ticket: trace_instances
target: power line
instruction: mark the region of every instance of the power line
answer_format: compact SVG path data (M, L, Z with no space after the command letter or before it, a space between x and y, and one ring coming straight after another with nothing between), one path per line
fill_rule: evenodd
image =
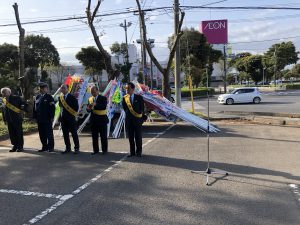
M270 7L250 6L246 6L234 7L230 6L226 7L210 6L182 6L180 7L182 10L203 9L227 9L225 10L234 9L255 10L265 10L269 9L284 10L300 10L300 7ZM75 16L71 17L54 19L42 20L32 21L21 23L24 25L29 24L46 23L57 22L75 20L82 19L86 19L86 16ZM129 9L125 11L101 14L102 15L97 15L94 17L103 17L119 15L131 14L132 13L137 14L139 10L131 10ZM166 10L171 10L174 8L172 7L157 7L153 8L149 8L141 10L147 12L151 11ZM16 26L16 24L14 23L11 23L7 24L1 24L0 27Z

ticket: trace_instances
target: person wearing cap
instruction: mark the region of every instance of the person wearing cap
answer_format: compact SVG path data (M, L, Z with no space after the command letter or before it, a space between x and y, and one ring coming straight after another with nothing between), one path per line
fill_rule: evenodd
M91 125L92 137L93 147L93 151L92 155L98 154L99 152L99 132L100 134L101 140L102 154L106 154L108 151L107 127L107 125L109 121L107 115L106 106L107 108L107 99L106 97L101 95L98 88L95 86L91 88L91 92L92 96L89 99L89 104L87 107L87 111L91 113L90 121Z
M62 94L61 96L60 94L59 100L59 104L62 110L61 113L60 120L63 133L64 140L66 148L62 153L63 154L70 153L71 151L71 145L69 137L69 132L71 132L74 143L74 154L78 154L79 152L79 140L77 132L77 122L76 120L79 107L76 97L68 92L68 86L64 84L59 88Z
M142 126L144 118L143 116L144 112L144 101L142 96L134 94L135 88L135 87L134 83L130 82L129 82L127 86L127 93L123 98L123 103L122 101L123 108L126 114L126 116L125 121L128 134L128 136L130 147L130 153L128 157L136 156L141 157L142 155Z
M25 107L25 103L22 99L21 97L12 95L11 93L11 89L7 87L5 87L1 89L1 93L3 98L2 113L4 123L7 124L8 128L9 134L10 139L13 146L11 150L8 152L22 152L24 143L23 132L22 124L23 120L23 114Z
M39 150L39 152L50 151L48 152L53 152L54 150L54 140L52 124L54 119L55 109L55 105L54 98L49 94L48 93L48 85L45 83L40 83L39 86L40 90L40 94L36 96L34 103L33 117L37 120L38 128L40 140L42 144L42 149Z

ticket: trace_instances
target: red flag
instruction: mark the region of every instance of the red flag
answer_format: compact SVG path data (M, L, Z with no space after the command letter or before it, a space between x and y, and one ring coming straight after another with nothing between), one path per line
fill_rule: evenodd
M72 76L69 74L66 79L65 82L66 85L69 85L72 79Z

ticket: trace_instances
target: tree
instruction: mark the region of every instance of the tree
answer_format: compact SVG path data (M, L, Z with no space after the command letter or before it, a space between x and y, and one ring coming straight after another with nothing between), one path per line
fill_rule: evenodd
M262 60L262 56L260 55L253 55L244 58L245 60L245 72L246 72L250 75L252 80L257 84L258 82L262 80L263 67Z
M25 66L31 68L39 68L40 66L41 71L43 70L45 66L50 65L59 65L59 61L60 59L58 51L52 43L49 37L45 37L42 35L27 35L25 38Z
M47 66L44 68L48 73L50 75L50 79L53 79L54 76L57 82L59 87L63 84L66 77L70 74L74 74L75 72L75 68L72 66L65 65L59 64L61 65L53 66Z
M18 50L17 46L10 44L5 43L1 45L0 46L0 75L3 76L11 76L15 78L16 80L18 77L18 67L19 69L18 62Z
M117 55L121 55L121 53L124 57L127 53L127 48L126 43L123 43L119 44L118 42L114 42L116 43L113 43L111 47L110 48L110 49L112 53L113 54Z
M130 81L130 70L132 65L133 64L128 62L124 60L122 65L119 61L119 56L122 55L123 55L123 59L126 56L127 52L127 45L124 43L118 44L120 43L116 42L115 43L114 42L110 48L111 52L117 56L118 58L118 63L119 64L115 65L116 69L120 71L122 73L123 77L123 78L122 82L126 83Z
M94 40L99 51L101 55L101 56L104 60L105 64L105 69L109 75L109 80L111 80L113 79L119 75L119 71L114 69L113 68L111 62L111 57L110 55L103 47L100 40L94 25L94 21L99 9L101 4L104 0L98 0L95 8L92 13L91 8L91 0L88 0L88 5L86 9L87 20L88 26L89 26L93 36Z
M90 47L83 48L77 53L75 57L79 60L81 64L85 66L85 72L94 75L102 72L102 70L106 68L105 65L105 60L99 50L92 46L88 46Z
M167 65L165 68L159 63L157 59L154 55L150 44L148 41L143 41L143 43L152 61L156 66L158 70L162 73L163 77L163 95L167 98L169 98L171 93L170 94L169 78L169 74L172 63L173 60L175 55L176 47L183 33L181 30L182 25L185 14L184 12L181 12L181 16L177 29L178 33L174 38L173 44L171 48L168 60ZM139 0L136 0L136 1L138 8L139 16L141 24L142 36L142 40L148 40L147 38L147 34L145 22L144 13L141 8L141 6Z
M201 71L206 71L206 66L208 66L209 77L212 72L212 66L213 62L218 62L222 56L222 52L217 50L213 49L211 45L207 43L205 36L201 33L193 28L189 29L185 29L181 38L180 51L181 57L181 68L186 75L191 75L193 82L197 87L201 82L203 86L206 82L206 73L200 72ZM168 40L168 47L171 48L174 40L174 34ZM205 83L202 82L205 80Z

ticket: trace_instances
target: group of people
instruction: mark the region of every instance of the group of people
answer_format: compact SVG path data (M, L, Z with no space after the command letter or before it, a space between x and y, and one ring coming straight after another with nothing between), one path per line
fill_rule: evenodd
M125 120L128 136L130 148L130 153L127 157L137 156L142 157L142 127L144 116L144 102L142 96L134 94L135 85L130 82L127 86L127 93L123 98L122 104L126 114ZM40 93L36 96L33 107L33 118L37 121L39 135L42 147L38 152L54 152L54 138L52 126L55 114L55 100L49 92L47 83L40 83L39 87ZM1 93L3 98L2 110L3 120L7 124L12 147L11 152L22 152L24 143L22 123L23 119L23 113L27 106L21 97L12 95L10 88L6 87L1 89ZM107 115L107 98L101 95L98 88L95 86L91 88L91 96L88 101L87 111L91 114L90 118L92 138L92 144L93 150L92 155L100 154L99 141L99 133L101 140L101 146L102 154L107 154L108 150L107 126L109 121ZM79 107L78 102L75 96L68 92L68 86L63 84L60 88L61 94L58 99L61 110L59 119L64 137L65 148L62 154L72 153L69 133L72 134L74 145L74 154L80 153L80 143L77 132L77 114Z

